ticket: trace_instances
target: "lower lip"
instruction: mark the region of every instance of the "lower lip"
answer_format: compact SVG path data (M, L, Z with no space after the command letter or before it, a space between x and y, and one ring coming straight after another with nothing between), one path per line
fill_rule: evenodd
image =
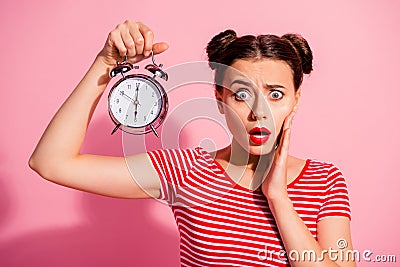
M254 143L258 145L264 144L269 139L269 135L258 136L256 135L250 135L250 140Z

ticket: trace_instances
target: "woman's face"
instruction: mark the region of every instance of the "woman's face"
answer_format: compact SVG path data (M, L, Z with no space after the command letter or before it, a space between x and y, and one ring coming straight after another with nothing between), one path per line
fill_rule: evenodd
M226 71L224 75L223 86L222 92L215 91L217 100L221 101L218 106L221 113L225 114L226 121L235 141L241 145L245 150L254 155L260 155L269 153L274 147L277 135L278 135L285 119L292 110L296 110L299 102L300 90L296 92L294 88L292 70L286 62L277 60L264 59L255 61L245 60L236 60Z

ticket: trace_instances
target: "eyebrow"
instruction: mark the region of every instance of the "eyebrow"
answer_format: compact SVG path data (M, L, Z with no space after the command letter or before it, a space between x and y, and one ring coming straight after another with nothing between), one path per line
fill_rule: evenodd
M249 87L253 87L253 84L250 82L249 82L242 80L234 80L230 85L231 88L232 86L232 85L236 83L244 85Z
M236 79L238 80L234 80L230 85L231 88L232 86L232 85L236 83L240 84L250 87L254 86L253 85L253 83L242 80ZM277 84L270 84L266 83L265 86L267 88L279 88L288 89L285 86Z

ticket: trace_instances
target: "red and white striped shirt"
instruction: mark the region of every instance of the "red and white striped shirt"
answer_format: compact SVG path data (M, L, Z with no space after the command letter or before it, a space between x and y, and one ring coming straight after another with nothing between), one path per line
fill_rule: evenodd
M153 164L159 175L161 184L160 199L166 201L172 209L180 235L180 246L181 266L290 266L273 216L269 208L265 196L260 192L247 189L233 181L207 151L199 146L193 149L161 149L148 152ZM301 173L293 182L288 185L288 193L298 214L310 231L316 239L316 225L318 221L330 216L344 216L350 218L350 211L348 193L344 178L339 170L332 164L308 159Z

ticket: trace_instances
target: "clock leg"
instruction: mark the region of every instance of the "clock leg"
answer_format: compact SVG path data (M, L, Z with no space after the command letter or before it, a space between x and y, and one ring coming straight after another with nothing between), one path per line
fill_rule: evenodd
M159 137L159 136L157 132L153 126L153 125L150 124L150 127L153 132L157 137L158 139Z
M120 129L118 128L122 125L121 124L117 124L116 126L111 133L111 135L115 133L117 130L118 129Z

